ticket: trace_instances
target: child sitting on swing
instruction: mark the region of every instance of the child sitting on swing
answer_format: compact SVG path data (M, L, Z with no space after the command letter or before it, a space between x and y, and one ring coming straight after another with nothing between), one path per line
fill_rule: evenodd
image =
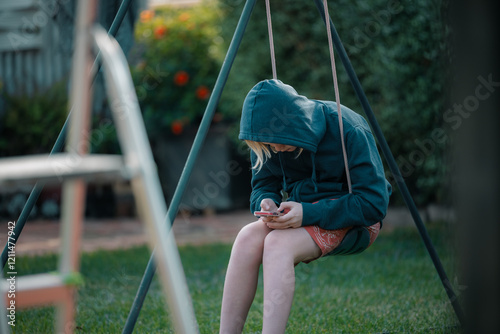
M275 212L281 216L264 216L242 228L234 242L227 270L223 294L220 325L220 334L241 333L256 291L260 266L263 265L264 293L262 334L284 333L290 312L295 286L295 276L294 267L301 262L307 263L331 253L341 242L348 231L355 226L364 226L370 233L370 246L377 236L387 209L391 188L384 175L383 165L370 129L364 118L346 107L341 107L344 137L349 169L347 173L345 169L338 115L335 102L311 100L298 94L292 87L277 80L265 80L254 86L245 99L242 112L239 138L246 141L251 150L252 173L250 207L252 212L260 211ZM348 189L348 172L350 176L352 192Z

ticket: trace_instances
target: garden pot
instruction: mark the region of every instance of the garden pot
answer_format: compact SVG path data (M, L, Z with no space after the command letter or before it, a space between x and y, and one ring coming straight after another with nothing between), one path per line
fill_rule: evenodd
M209 130L194 166L193 170L183 196L179 209L190 212L223 211L248 207L251 189L250 184L251 175L250 164L247 160L236 152L235 146L229 139L227 133L228 127L223 125L215 125ZM175 136L166 136L154 140L153 153L158 167L158 171L161 183L168 205L173 196L193 143L196 133L196 129L186 129L182 134Z

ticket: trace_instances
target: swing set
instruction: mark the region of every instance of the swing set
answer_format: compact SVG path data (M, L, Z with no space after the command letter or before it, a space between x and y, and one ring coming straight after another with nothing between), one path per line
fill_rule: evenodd
M77 156L89 160L76 168L67 168L61 176L70 178L63 183L62 232L63 244L59 267L59 275L27 278L21 285L26 287L26 306L36 306L47 302L59 305L57 331L72 332L75 312L75 286L67 283L78 276L79 260L79 242L84 202L84 179L115 176L124 177L131 180L135 197L142 216L150 233L153 250L128 316L122 333L132 333L157 267L176 331L182 333L197 333L198 329L173 234L170 229L176 217L183 194L206 136L255 4L257 0L247 0L244 6L229 47L168 210L159 186L151 152L125 59L114 38L132 0L123 0L107 35L101 28L92 28L97 0L79 2L75 38L75 54L73 58L72 81L70 96L71 111L49 155L37 160L33 168L25 167L36 160L16 159L0 159L0 183L12 183L28 179L36 182L1 255L2 267L6 267L11 247L15 245L55 163L67 163L69 153L62 155L65 143L68 150L86 140L82 135L82 131L88 131L90 105L84 102L90 99L89 90L102 64L108 88L109 100L121 102L111 107L124 157L94 157L83 150ZM327 0L313 0L326 26L335 94L339 116L341 111L334 55L334 48L339 56L384 156L439 276L459 321L463 326L465 318L464 314L405 182L362 88L328 12ZM331 255L347 255L360 253L367 248L369 241L368 231L361 226L349 231L340 245ZM273 78L277 77L269 0L265 0ZM92 41L98 53L90 71L86 71ZM342 147L349 191L352 192L345 147L342 134ZM4 317L0 317L0 333L8 332ZM341 134L343 130L342 117L338 117ZM97 171L93 165L105 166ZM6 289L3 285L1 292L5 294ZM4 300L0 298L1 308Z

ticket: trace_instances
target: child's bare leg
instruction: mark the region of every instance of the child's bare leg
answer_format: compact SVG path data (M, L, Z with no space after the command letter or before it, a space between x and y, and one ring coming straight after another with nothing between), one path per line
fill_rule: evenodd
M311 260L320 256L321 251L305 229L301 228L293 229L275 230L267 235L264 246L263 264L264 284L264 305L263 334L269 334L284 333L289 316L294 294L295 284L295 273L294 268L295 264L305 260Z
M250 307L254 298L257 286L259 270L261 264L265 237L271 231L261 220L247 225L240 231L234 243L231 254L226 275L221 309L220 332L222 334L231 333L241 333Z

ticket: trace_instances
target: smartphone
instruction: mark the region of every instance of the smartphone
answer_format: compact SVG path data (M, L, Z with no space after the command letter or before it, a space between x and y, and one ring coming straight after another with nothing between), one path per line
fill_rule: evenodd
M260 211L255 211L254 214L255 216L260 217L276 217L281 216L284 214L279 212Z

